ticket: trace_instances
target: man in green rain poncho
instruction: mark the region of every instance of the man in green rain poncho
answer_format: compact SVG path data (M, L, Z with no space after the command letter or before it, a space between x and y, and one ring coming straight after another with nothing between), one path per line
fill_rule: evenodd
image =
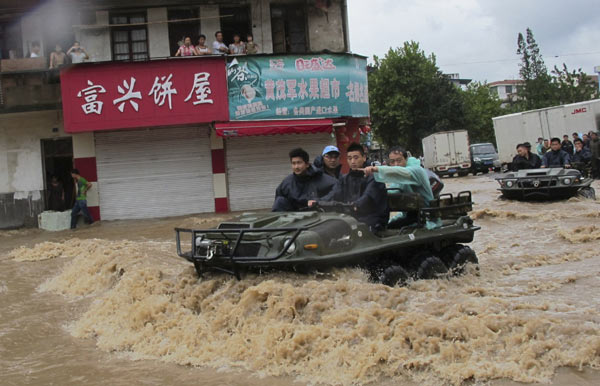
M372 174L377 182L386 183L388 189L394 189L404 193L416 193L423 197L426 207L434 199L434 195L432 191L427 172L421 166L419 160L413 157L408 157L407 151L400 147L393 147L389 153L389 166L371 166L364 169L365 176L368 176ZM388 227L392 228L397 228L417 222L416 213L410 213L400 212L390 219ZM431 229L439 226L438 222L427 222L426 227Z

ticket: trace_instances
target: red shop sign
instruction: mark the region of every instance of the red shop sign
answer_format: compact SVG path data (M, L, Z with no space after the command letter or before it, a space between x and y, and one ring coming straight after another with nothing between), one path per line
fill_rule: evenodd
M70 133L117 129L225 121L229 118L225 59L221 57L178 59L126 63L120 62L79 64L61 70L61 86L65 131Z

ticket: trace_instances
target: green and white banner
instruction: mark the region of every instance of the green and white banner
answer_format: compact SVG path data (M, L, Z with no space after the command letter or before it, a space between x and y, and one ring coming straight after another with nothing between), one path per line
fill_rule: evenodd
M366 59L352 55L334 54L263 56L240 56L228 58L227 71L230 120L252 120L318 118L349 117L369 117Z

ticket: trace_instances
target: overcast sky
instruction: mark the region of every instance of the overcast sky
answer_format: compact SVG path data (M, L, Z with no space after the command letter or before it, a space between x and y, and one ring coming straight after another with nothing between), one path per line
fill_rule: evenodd
M416 40L427 54L434 53L437 58L437 64L444 73L460 73L461 78L492 82L498 80L518 78L519 58L516 54L518 33L531 27L548 69L552 69L554 65L562 66L563 61L571 69L581 68L585 73L592 74L595 65L600 65L600 12L598 0L571 0L567 1L553 0L348 0L351 51L372 58L373 54L382 58L390 47L400 47L405 41Z

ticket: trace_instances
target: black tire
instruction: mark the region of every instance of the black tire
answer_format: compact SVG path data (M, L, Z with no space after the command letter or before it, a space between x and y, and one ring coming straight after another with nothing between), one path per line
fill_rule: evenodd
M433 256L431 256L424 259L419 265L415 273L415 278L423 280L436 279L448 273L448 269L440 258Z
M398 265L392 265L383 270L382 275L381 273L380 279L381 283L387 285L391 287L398 285L402 286L406 284L410 277L409 273L402 267Z
M469 174L468 170L467 172L458 172L458 176L460 177L464 177L468 175Z
M466 264L478 264L478 259L475 252L469 247L459 244L455 245L447 248L445 252L442 256L443 260L446 264L449 270L452 275L459 275L464 273L465 268Z
M585 198L594 200L596 199L595 192L594 188L590 187L583 187L585 188L581 188L578 192L578 195Z
M489 169L486 169L481 172L484 174L488 174L489 173Z

